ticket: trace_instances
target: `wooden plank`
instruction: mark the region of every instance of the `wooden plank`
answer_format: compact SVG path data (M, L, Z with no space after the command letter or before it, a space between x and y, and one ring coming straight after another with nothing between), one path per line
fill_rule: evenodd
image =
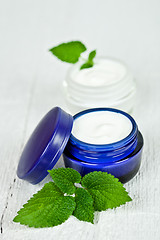
M149 239L154 235L154 239L158 239L160 232L159 228L155 227L155 222L160 225L160 209L159 200L160 196L159 183L159 176L158 174L160 169L158 162L160 154L157 150L159 149L159 132L156 130L159 117L159 111L154 111L158 108L158 104L154 105L150 104L146 110L145 104L142 104L140 108L135 111L133 115L136 115L139 126L145 137L145 145L141 169L135 178L125 185L134 201L114 210L109 210L98 214L99 221L94 225L87 223L77 221L73 216L66 222L60 226L49 229L31 229L12 222L12 220L16 213L20 208L30 197L34 193L42 187L45 182L49 181L49 178L37 185L33 186L24 181L17 180L11 189L12 197L9 197L7 210L4 217L4 237L14 236L15 239L20 239L23 233L23 239L30 239L46 237L52 240L52 237L60 239L70 239L73 235L75 239L101 239L107 237L107 239L123 239L124 236L129 239ZM42 114L40 110L35 113L36 106L37 106L44 91L43 81L35 86L34 96L30 108L30 114L28 121L27 136L39 118ZM159 82L159 78L155 79L157 86L154 90L148 86L150 86L149 78L146 82L148 90L146 95L144 89L143 91L142 98L138 97L137 107L141 102L145 103L147 99L145 98L149 98L148 104L151 98L158 103L160 99L158 92ZM45 112L49 106L46 106L47 100L43 99L42 108ZM155 115L154 121L150 119L154 112ZM49 100L53 92L50 92L49 98ZM57 89L56 84L53 89ZM151 127L148 129L149 123ZM115 225L116 227L116 231L114 231ZM58 164L61 166L62 162ZM145 117L145 123L144 120L144 115ZM46 90L48 92L47 87Z
M159 185L160 179L160 133L159 129L160 121L160 97L159 44L160 40L159 27L159 1L142 0L142 1L135 0L132 4L127 0L117 1L102 1L100 5L92 1L82 1L77 3L69 0L43 2L43 1L17 1L6 0L1 2L0 15L1 45L0 63L1 67L0 72L0 168L0 216L1 232L0 237L7 240L28 239L89 240L99 240L103 239L122 240L139 240L160 239L160 189ZM145 142L141 169L135 178L125 185L134 201L114 210L108 210L96 215L97 223L93 225L89 223L81 222L72 216L63 224L53 228L39 229L29 228L12 222L13 218L24 203L50 179L46 178L43 182L35 186L20 180L16 176L16 170L20 154L26 141L39 120L48 110L57 105L67 109L60 89L61 83L65 76L68 65L63 64L49 54L47 49L53 44L79 38L89 47L98 49L97 55L111 55L126 61L132 68L137 81L138 92L136 105L133 114L144 137ZM56 167L63 166L62 157ZM90 30L94 29L94 34Z
M7 209L9 198L13 196L11 190L16 180L15 178L17 163L24 139L26 120L27 110L30 99L32 92L30 92L32 86L32 82L24 76L19 76L13 77L13 75L8 78L3 77L3 81L0 82L0 90L1 88L0 101L0 135L4 137L0 137L0 144L1 148L0 157L1 166L0 171L0 175L2 180L1 185L0 205L1 227L2 232L2 224L5 213Z

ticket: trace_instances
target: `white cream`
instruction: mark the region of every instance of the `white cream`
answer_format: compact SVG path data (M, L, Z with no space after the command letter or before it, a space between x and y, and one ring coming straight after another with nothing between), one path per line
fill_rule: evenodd
M119 81L126 75L126 69L125 65L119 62L109 58L101 58L99 59L95 59L95 63L93 67L80 70L80 66L79 65L74 68L71 76L72 80L79 84L86 86L92 86L92 87L109 85Z
M95 111L97 112L92 112L85 114L74 120L72 132L72 135L81 141L92 144L108 144L116 142L121 140L128 136L131 133L132 129L132 124L130 120L125 116L119 113L107 111Z

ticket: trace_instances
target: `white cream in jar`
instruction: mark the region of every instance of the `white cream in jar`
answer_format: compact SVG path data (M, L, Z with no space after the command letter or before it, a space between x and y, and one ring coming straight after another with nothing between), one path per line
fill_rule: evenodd
M125 76L127 71L126 67L119 62L115 62L115 60L105 58L101 58L97 60L95 60L94 66L90 68L88 68L81 70L78 68L74 68L71 74L71 79L72 77L73 81L81 85L93 87L97 87L107 85L113 84L121 80Z
M99 58L94 58L94 66L90 68L80 70L80 68L83 63L79 62L72 66L69 70L66 79L63 83L64 91L67 105L71 113L75 114L83 110L91 108L99 108L97 107L105 108L103 107L116 108L128 112L132 111L134 105L136 88L134 80L132 75L128 68L125 64L118 60L110 58L104 57Z
M106 111L94 111L96 112L92 112L82 115L74 120L72 132L72 135L78 139L79 140L86 143L93 144L109 144L120 141L126 137L131 133L133 126L130 120L126 116L116 112Z

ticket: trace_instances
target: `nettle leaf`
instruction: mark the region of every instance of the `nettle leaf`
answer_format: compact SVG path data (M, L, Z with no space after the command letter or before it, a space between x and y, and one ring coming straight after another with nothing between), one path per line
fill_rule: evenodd
M93 67L94 63L93 60L96 55L96 50L95 50L91 52L90 53L88 57L88 60L83 64L81 65L80 70L87 68L89 68Z
M80 183L81 179L81 175L75 170L70 168L59 168L57 169L53 169L48 171L50 174L52 178L55 183L60 189L63 193L68 193L66 194L71 195L75 193L76 188L74 184L75 183Z
M70 63L74 63L78 62L80 56L86 49L85 45L79 41L70 41L72 42L64 43L63 43L57 46L50 49L49 51L51 51L53 55L54 55L62 61Z
M75 200L73 197L69 196L64 196L63 194L57 186L52 182L50 182L45 184L43 188L38 192L35 194L33 196L28 202L29 203L24 204L22 209L18 212L18 215L12 220L15 222L19 222L23 225L28 225L29 227L33 227L37 228L41 227L49 227L56 226L66 221L73 212L75 208Z
M77 188L76 190L75 197L76 207L73 214L75 217L82 221L85 221L93 223L94 215L93 200L89 192L82 188Z
M70 168L60 168L49 171L54 181L45 184L43 188L32 197L27 203L23 205L23 208L18 211L18 215L13 219L14 222L18 222L23 225L27 225L31 227L39 228L56 226L66 221L69 217L69 216L73 215L80 220L89 222L93 223L94 217L94 211L100 211L105 210L109 208L114 208L126 203L132 200L129 196L122 184L119 180L110 174L103 172L92 172L84 176L81 182L81 175L77 171ZM80 183L80 180L83 188L79 187L75 187L74 183ZM65 196L65 192L69 195L75 193L75 197L71 196Z
M83 64L80 68L80 70L93 67L93 63L91 63L87 61L87 62Z
M95 59L96 54L96 50L92 50L94 51L90 52L88 59L89 61L93 61L94 57Z
M110 174L109 174L105 172L91 172L83 177L82 182L82 186L88 190L94 201L94 208L96 211L100 211L105 210L109 208L114 208L126 203L132 200L126 191L126 189L124 188L122 183L116 178Z

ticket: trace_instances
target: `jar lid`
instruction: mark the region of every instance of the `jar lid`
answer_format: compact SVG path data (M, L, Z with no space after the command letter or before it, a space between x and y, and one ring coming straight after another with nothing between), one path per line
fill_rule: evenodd
M47 170L51 170L54 166L60 157L63 152L68 141L72 130L73 122L73 117L58 107L55 107L48 112L42 119L37 126L33 132L25 146L21 156L19 162L17 170L17 176L22 179L27 181L33 184L37 184L38 183L45 178L48 174Z

